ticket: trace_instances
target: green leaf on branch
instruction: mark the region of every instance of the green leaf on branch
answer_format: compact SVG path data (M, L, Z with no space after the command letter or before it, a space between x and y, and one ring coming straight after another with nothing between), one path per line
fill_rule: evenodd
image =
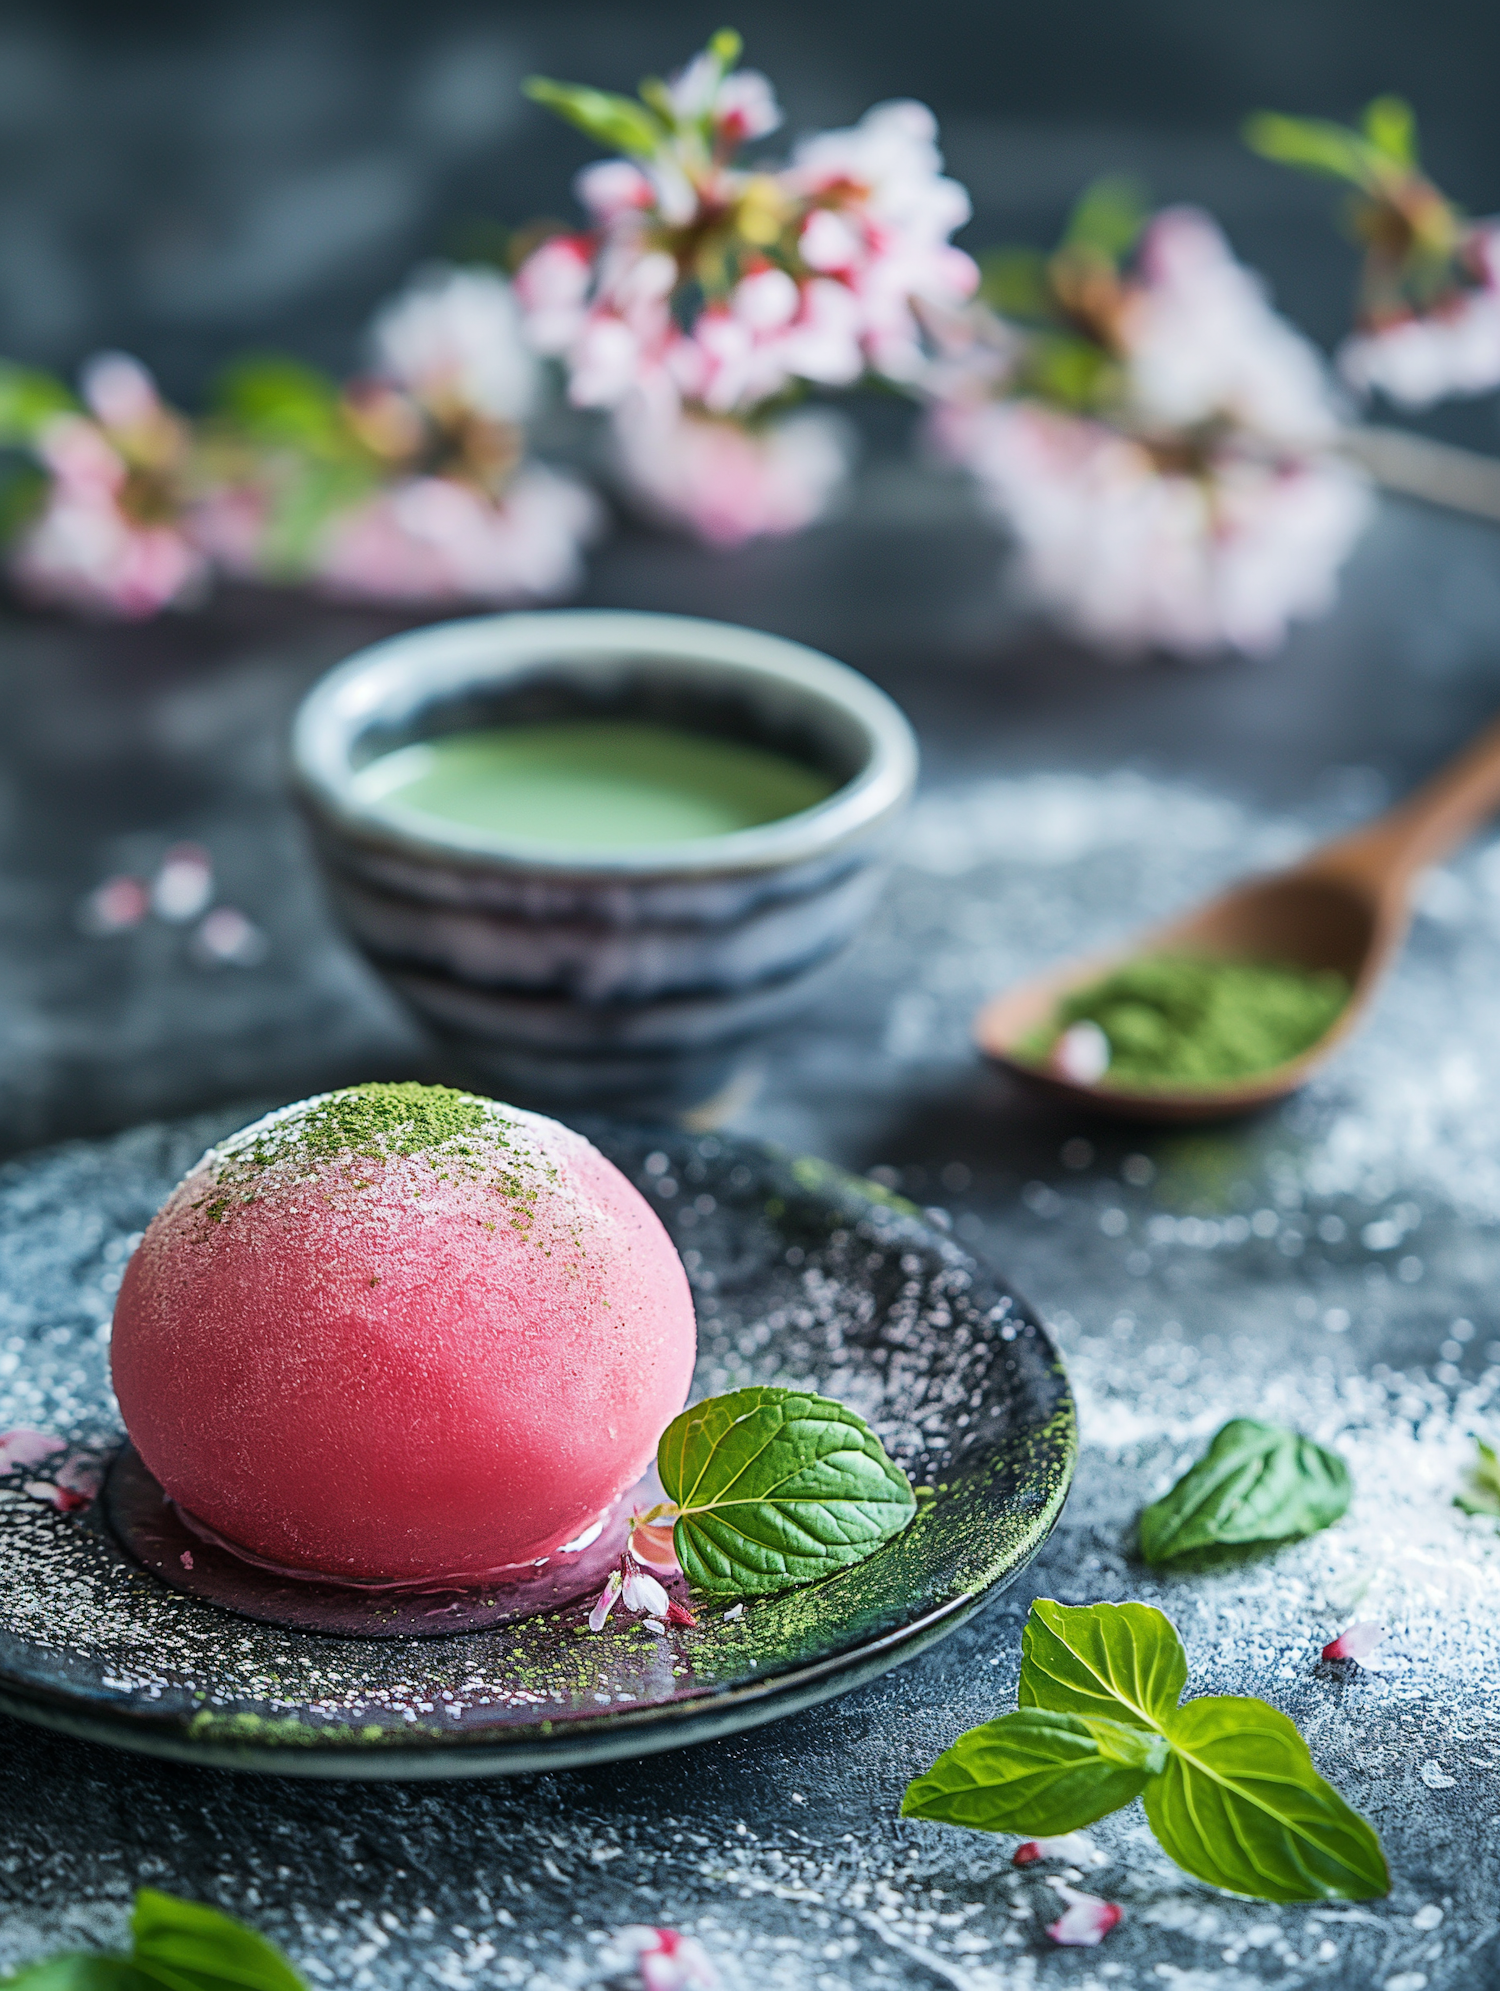
M1362 120L1364 134L1374 149L1400 168L1415 170L1417 166L1417 132L1415 114L1410 104L1395 95L1384 95L1373 100L1365 109Z
M78 411L78 402L60 380L40 370L0 361L0 447L30 446L35 443L47 422L60 414Z
M1381 180L1382 156L1373 144L1359 133L1331 121L1295 118L1271 112L1257 112L1246 119L1241 132L1251 150L1274 162L1335 177L1369 191Z
M1060 247L1063 252L1086 253L1114 265L1134 246L1148 215L1149 197L1143 182L1129 175L1107 175L1092 182L1081 195L1071 212Z
M706 1401L680 1414L662 1435L657 1466L667 1496L677 1507L673 1545L689 1584L710 1594L766 1594L812 1582L861 1560L907 1525L915 1510L915 1497L904 1473L888 1458L878 1438L855 1412L830 1399L780 1387L752 1387Z
M1024 1631L1018 1699L1022 1707L1039 1707L1161 1731L1176 1708L1187 1681L1187 1658L1174 1625L1160 1610L1137 1602L1071 1607L1044 1598L1034 1602Z
M1303 1537L1330 1525L1346 1512L1353 1490L1348 1468L1339 1456L1293 1430L1248 1419L1233 1419L1219 1430L1204 1457L1194 1464L1161 1499L1144 1509L1139 1522L1140 1553L1148 1563L1157 1566L1192 1551L1233 1545L1266 1544Z
M1476 1460L1470 1469L1468 1485L1455 1496L1454 1504L1471 1516L1500 1517L1500 1455L1485 1441L1476 1437Z
M1189 1873L1225 1890L1263 1900L1297 1902L1325 1899L1369 1899L1388 1893L1391 1879L1374 1829L1315 1771L1305 1742L1288 1718L1258 1699L1214 1696L1191 1701L1174 1716L1167 1731L1172 1750L1161 1774L1149 1782L1144 1799L1147 1818L1164 1851Z
M132 1950L129 1957L99 1952L69 1952L40 1962L0 1981L3 1991L308 1991L304 1981L274 1945L235 1919L212 1908L147 1889L138 1891L131 1920Z
M655 156L668 129L660 114L632 98L534 75L521 86L528 97L547 108L607 148L647 159Z
M1162 1738L1121 1724L1035 1708L1026 1708L966 1732L906 1789L901 1815L936 1820L980 1830L1049 1838L1078 1830L1132 1801L1163 1766L1169 1747Z

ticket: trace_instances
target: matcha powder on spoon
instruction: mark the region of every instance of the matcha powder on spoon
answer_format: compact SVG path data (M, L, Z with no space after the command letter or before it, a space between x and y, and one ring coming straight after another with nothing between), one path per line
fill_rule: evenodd
M1349 1000L1350 986L1344 975L1292 965L1187 954L1163 954L1140 958L1062 999L1051 1024L1033 1036L1026 1049L1037 1061L1056 1060L1068 1037L1064 1054L1071 1067L1075 1049L1095 1064L1094 1071L1072 1070L1069 1075L1131 1090L1206 1089L1260 1075L1302 1054L1325 1034Z

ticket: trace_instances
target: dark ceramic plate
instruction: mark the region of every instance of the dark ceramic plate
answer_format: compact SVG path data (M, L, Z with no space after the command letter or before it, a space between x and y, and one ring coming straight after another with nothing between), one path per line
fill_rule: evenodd
M809 1384L859 1409L919 1486L934 1489L907 1530L857 1567L810 1588L748 1603L731 1619L720 1604L662 1637L618 1613L599 1635L586 1630L587 1600L520 1622L443 1637L348 1638L256 1622L165 1586L118 1547L100 1504L66 1516L45 1498L46 1464L0 1475L0 1709L78 1736L181 1760L288 1774L367 1778L434 1778L535 1771L658 1751L763 1723L851 1688L935 1643L1029 1563L1059 1517L1077 1450L1073 1404L1053 1346L1022 1304L922 1214L817 1161L790 1161L726 1138L589 1130L662 1212L695 1286L701 1346L694 1393L704 1396L752 1382ZM160 1200L225 1122L205 1119L28 1157L0 1171L0 1427L36 1427L103 1454L121 1439L107 1377L108 1319L123 1262Z

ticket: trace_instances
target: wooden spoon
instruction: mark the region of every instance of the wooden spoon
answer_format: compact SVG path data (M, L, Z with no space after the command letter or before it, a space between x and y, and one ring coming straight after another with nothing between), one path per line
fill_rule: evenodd
M1296 1089L1358 1024L1380 978L1404 940L1410 919L1409 893L1415 875L1457 845L1500 805L1500 721L1405 801L1365 827L1316 849L1292 868L1249 881L1108 954L1073 961L991 999L975 1016L974 1031L980 1050L1021 1078L1077 1105L1122 1118L1180 1123L1211 1120L1254 1110ZM1301 1055L1262 1073L1210 1088L1137 1089L1075 1080L1018 1055L1018 1046L1052 1019L1061 996L1095 981L1127 961L1162 952L1185 952L1337 970L1350 981L1351 997L1328 1031Z

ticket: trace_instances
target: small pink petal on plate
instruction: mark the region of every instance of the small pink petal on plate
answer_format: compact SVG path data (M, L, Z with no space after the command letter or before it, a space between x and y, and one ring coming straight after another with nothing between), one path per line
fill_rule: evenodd
M1106 1857L1084 1831L1052 1837L1025 1841L1013 1853L1012 1862L1015 1867L1025 1867L1042 1861L1055 1860L1078 1866L1100 1866L1108 1863Z
M673 1599L668 1602L667 1623L689 1626L696 1626L697 1620L691 1611L684 1605Z
M656 1577L639 1568L630 1568L624 1575L621 1596L624 1607L631 1612L665 1618L670 1612L670 1601L666 1591Z
M596 1632L602 1629L620 1595L623 1580L619 1569L614 1569L610 1573L603 1590L593 1606L588 1621L590 1630Z
M14 1428L0 1434L0 1473L19 1467L29 1469L41 1464L44 1459L65 1448L64 1441L52 1435L25 1428Z
M1358 1660L1365 1659L1386 1636L1386 1626L1374 1621L1357 1621L1322 1649L1323 1661Z
M1119 1905L1069 1887L1066 1883L1055 1880L1050 1882L1065 1904L1064 1914L1045 1931L1053 1942L1062 1946L1090 1947L1099 1944L1124 1917Z

